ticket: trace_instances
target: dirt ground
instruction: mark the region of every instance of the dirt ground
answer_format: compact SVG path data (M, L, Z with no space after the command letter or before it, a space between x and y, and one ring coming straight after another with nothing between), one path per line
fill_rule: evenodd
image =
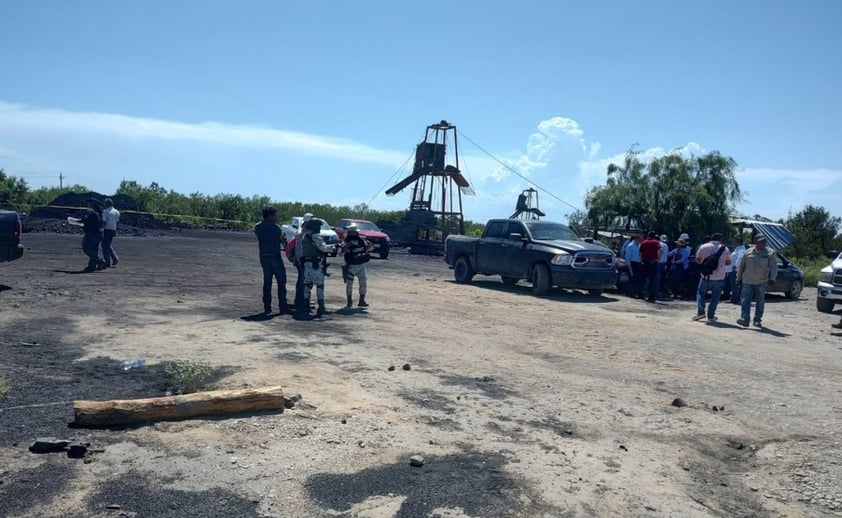
M842 338L830 332L836 317L816 313L812 289L796 302L770 297L764 331L736 327L737 307L721 305L718 325L691 322L694 306L684 302L649 304L609 294L598 299L564 291L536 300L526 284L508 288L495 278L479 278L470 286L457 285L441 259L398 254L370 264L370 309L339 312L345 293L337 268L328 282L328 308L335 311L321 321L301 322L286 316L263 320L251 317L262 308L256 244L249 234L181 233L149 237L121 237L115 244L122 259L119 268L93 274L76 274L85 264L76 235L27 234L24 260L0 267L0 375L11 387L0 401L0 516L187 517L246 516L463 517L538 516L842 516ZM302 394L303 403L281 414L163 423L120 430L71 430L72 400L158 396L170 388L162 364L173 359L210 362L219 388L282 384L287 395ZM92 445L86 459L28 453L29 442L40 436L55 436ZM147 366L125 372L117 364L140 356ZM412 454L425 457L423 468L409 466ZM676 397L687 402L683 409L670 405Z

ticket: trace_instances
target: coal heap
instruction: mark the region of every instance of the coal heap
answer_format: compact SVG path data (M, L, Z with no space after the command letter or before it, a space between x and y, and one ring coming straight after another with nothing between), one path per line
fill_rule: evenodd
M56 198L46 206L37 208L26 218L25 231L59 231L59 225L66 231L77 233L78 227L65 228L67 217L79 217L87 206L88 199L94 199L102 203L107 198L111 198L116 209L121 211L120 226L138 229L155 230L165 230L171 228L169 224L161 222L149 214L135 214L144 210L137 201L128 196L120 194L108 196L93 192L83 193L68 192Z

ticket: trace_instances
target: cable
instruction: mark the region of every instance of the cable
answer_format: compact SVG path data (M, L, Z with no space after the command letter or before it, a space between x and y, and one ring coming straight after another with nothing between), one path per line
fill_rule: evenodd
M384 184L371 198L367 203L369 206L373 200L390 184L393 180L405 167L409 161L413 158L415 152L414 149L403 163Z
M472 144L481 151L510 171L533 186L560 202L577 211L581 211L582 209L568 202L536 183L493 155L478 144L469 137L459 130L457 130L458 134Z

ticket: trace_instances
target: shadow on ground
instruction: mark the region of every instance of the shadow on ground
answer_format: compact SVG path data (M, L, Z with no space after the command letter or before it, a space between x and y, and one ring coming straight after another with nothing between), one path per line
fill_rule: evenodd
M244 517L257 515L257 503L224 489L218 489L203 491L183 491L164 488L138 473L128 473L118 478L110 480L101 486L99 490L87 499L88 509L92 516L105 511L107 505L120 505L122 516L135 516L147 518L210 517Z
M545 296L541 297L542 299L553 300L563 302L579 303L602 304L617 302L620 299L605 294L598 296L591 295L584 292L575 290L553 289ZM509 293L522 296L535 297L530 286L524 284L520 284L512 286L504 284L498 280L475 280L468 285L476 288L480 288L492 291ZM453 279L446 282L457 283Z
M505 458L501 453L470 453L428 458L424 467L415 468L404 462L372 468L349 474L324 473L311 476L305 483L305 488L314 501L325 508L347 514L354 506L374 497L392 496L405 498L395 517L402 518L429 516L436 510L459 510L468 516L545 516L566 516L560 509L553 509L542 501L540 495L523 481L504 472Z

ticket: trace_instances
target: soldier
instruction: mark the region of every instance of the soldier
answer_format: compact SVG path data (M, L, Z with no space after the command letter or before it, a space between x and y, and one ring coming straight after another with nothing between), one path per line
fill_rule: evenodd
M305 316L309 317L311 293L314 286L316 287L318 308L316 316L321 317L327 312L324 303L325 262L327 254L333 253L335 248L325 244L319 235L321 228L321 222L316 219L312 219L304 224L304 229L299 246L301 251L300 260L303 265L304 278L303 276L304 288L303 298L299 311Z
M346 265L343 269L343 276L346 282L347 308L353 308L353 286L355 277L359 279L359 307L369 307L366 301L367 285L367 276L366 265L370 260L370 252L373 248L371 243L359 235L357 225L353 224L346 228L346 236L342 245Z

